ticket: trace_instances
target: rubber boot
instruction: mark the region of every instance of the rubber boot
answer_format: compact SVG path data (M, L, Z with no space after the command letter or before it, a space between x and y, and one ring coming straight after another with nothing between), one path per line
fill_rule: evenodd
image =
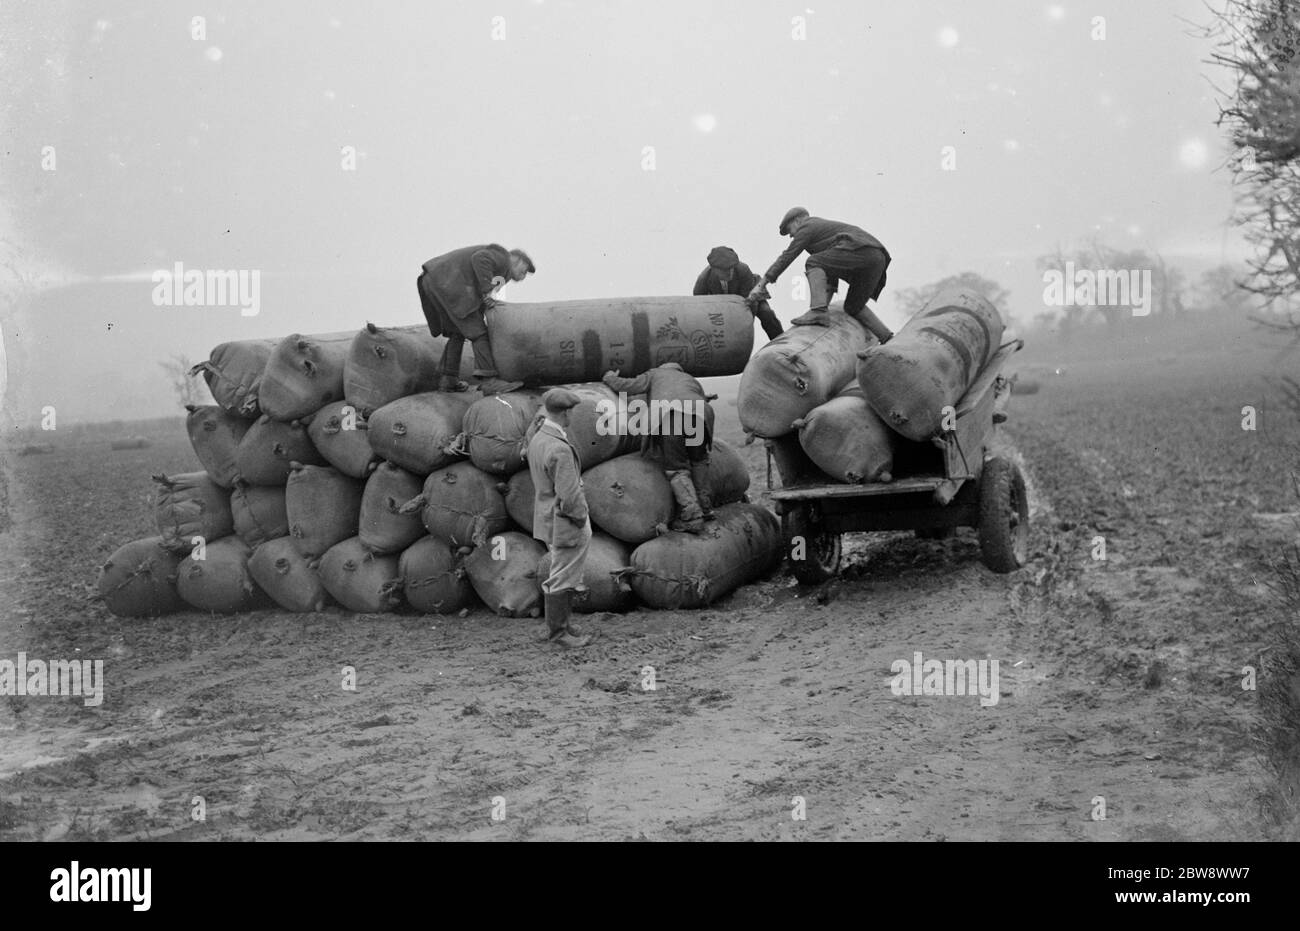
M549 632L548 642L566 648L579 648L587 646L591 641L591 636L582 636L570 623L572 590L564 590L552 593L543 593L545 615Z
M854 318L876 337L880 345L884 345L894 335L882 321L868 308L864 306L861 310L851 314Z
M679 514L669 525L671 530L697 534L702 531L704 523L700 506L690 474L686 469L667 473L674 496L679 507Z
M483 396L489 396L517 391L524 386L522 381L508 381L495 377L479 376L478 381L478 387Z
M708 479L709 471L709 463L705 461L691 463L690 474L691 480L695 490L703 521L717 520L712 505Z
M791 326L803 326L807 325L824 326L829 326L829 322L827 309L829 302L828 283L825 271L819 268L809 268L806 272L810 293L810 307L807 312L791 321Z

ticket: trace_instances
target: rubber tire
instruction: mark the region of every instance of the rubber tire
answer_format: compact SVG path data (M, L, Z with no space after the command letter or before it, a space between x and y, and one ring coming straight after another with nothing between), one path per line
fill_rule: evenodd
M916 537L920 539L940 541L949 539L955 534L955 528L949 527L941 527L939 528L928 528L918 529L914 531Z
M1024 566L1027 561L1029 522L1027 497L1023 476L1015 463L996 456L985 463L979 487L980 524L978 528L982 559L985 565L994 572L1009 573Z
M799 584L807 586L820 584L838 575L841 558L841 534L820 532L813 527L806 508L797 507L786 511L782 518L783 534L787 543L787 558L792 572ZM806 543L806 559L793 560L791 541L798 536L802 536Z

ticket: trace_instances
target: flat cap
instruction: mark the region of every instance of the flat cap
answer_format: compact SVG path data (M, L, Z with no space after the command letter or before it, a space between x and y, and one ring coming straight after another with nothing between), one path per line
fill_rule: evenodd
M536 269L534 263L524 251L519 249L511 249L510 255L518 258L524 262L529 273L535 273Z
M556 387L546 391L542 398L542 403L548 412L558 412L570 409L581 403L581 398L571 390Z
M801 217L809 217L809 211L803 207L792 207L783 216L779 229L779 235L787 235L789 224L794 220Z
M739 262L738 254L732 248L725 246L716 246L708 254L707 259L709 266L723 270L734 268Z

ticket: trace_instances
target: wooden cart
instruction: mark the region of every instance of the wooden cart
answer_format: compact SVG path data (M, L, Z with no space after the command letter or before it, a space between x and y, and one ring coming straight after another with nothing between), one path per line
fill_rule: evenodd
M944 538L963 525L978 529L983 562L994 572L1007 573L1026 564L1029 525L1024 478L1016 462L991 452L997 424L1005 420L1011 385L1000 372L1010 355L1023 347L1023 341L1015 340L1000 347L955 407L955 427L926 443L901 442L902 453L916 467L891 481L851 485L798 479L771 494L782 523L791 570L801 584L818 584L838 574L842 533L912 530L924 538Z

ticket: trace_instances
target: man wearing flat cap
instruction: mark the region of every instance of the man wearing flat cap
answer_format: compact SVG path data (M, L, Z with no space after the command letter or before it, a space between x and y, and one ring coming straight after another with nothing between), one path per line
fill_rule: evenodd
M533 536L547 545L551 558L551 574L541 583L550 642L562 647L575 648L586 646L592 638L584 635L570 624L574 591L582 588L583 569L592 534L587 505L581 481L579 456L566 434L571 409L581 403L578 394L563 388L551 388L542 397L544 416L536 430L530 429L526 456L535 490Z
M887 250L875 237L855 225L810 216L806 208L796 207L786 212L779 227L780 236L790 236L792 241L750 292L750 300L766 297L766 285L775 282L781 273L803 252L808 252L805 268L810 291L810 310L792 321L792 325L828 326L828 307L841 279L849 283L844 305L845 312L854 317L883 344L894 335L866 305L868 300L878 299L886 281L886 270L891 258Z
M644 394L650 409L661 412L661 417L642 438L642 456L658 459L664 471L678 507L677 516L670 522L670 529L698 534L704 530L704 521L714 519L708 477L713 438L714 414L709 401L716 396L707 394L698 380L684 371L678 363L668 362L632 378L621 377L616 371L606 372L602 379L605 385L628 396Z
M521 281L536 269L528 255L521 250L508 250L496 243L464 247L431 259L425 265L416 283L422 306L432 336L445 335L448 340L442 358L439 390L464 391L469 386L457 377L465 339L470 339L474 358L474 375L483 394L489 395L517 390L523 384L499 379L490 343L484 314L496 305L494 294L507 280Z
M783 332L782 326L766 299L752 299L748 297L758 279L749 266L740 261L735 249L725 246L718 246L710 251L707 258L707 267L698 276L694 286L693 295L710 295L733 294L745 296L751 312L760 322L770 341Z

